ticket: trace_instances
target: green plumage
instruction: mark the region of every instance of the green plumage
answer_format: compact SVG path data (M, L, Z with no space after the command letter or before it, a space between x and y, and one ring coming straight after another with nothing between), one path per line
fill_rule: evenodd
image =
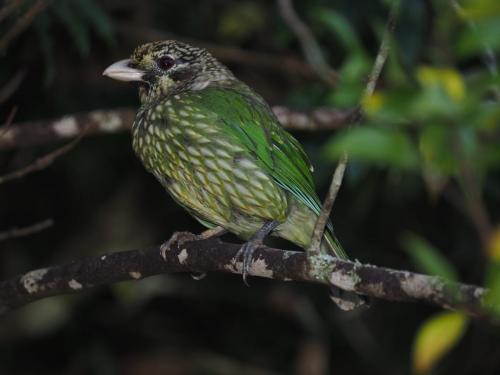
M169 41L149 44L139 47L132 56L130 66L151 72L140 91L142 104L133 127L133 148L146 167L157 178L175 200L207 227L220 226L247 240L267 222L276 220L281 224L271 233L305 247L309 245L314 225L320 210L320 202L314 188L310 163L300 144L282 128L270 108L260 96L236 78L221 64L205 51L176 42ZM342 258L347 258L333 234L332 227L329 223L322 249ZM165 70L160 67L169 65L160 59L165 56L171 59L166 61L175 65Z

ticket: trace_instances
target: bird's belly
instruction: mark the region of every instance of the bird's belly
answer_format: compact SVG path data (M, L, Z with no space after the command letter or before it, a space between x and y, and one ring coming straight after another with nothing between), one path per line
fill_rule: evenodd
M266 221L272 220L285 221L288 212L287 195L251 156L249 152L222 133L219 129L206 126L197 127L191 126L171 125L159 131L149 128L134 137L134 148L147 169L154 174L176 201L187 208L194 215L202 219L224 227L242 237L249 237Z

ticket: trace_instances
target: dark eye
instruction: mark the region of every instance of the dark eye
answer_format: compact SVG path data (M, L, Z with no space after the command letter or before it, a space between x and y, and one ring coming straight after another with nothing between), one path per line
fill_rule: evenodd
M175 60L169 56L163 56L158 59L157 63L160 69L165 70L172 68L175 63Z

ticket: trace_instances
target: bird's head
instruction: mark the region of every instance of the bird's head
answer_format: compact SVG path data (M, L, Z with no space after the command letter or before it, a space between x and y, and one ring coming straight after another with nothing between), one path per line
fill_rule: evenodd
M109 66L102 74L116 80L127 81L138 81L140 85L140 95L143 102L153 101L165 96L188 90L200 90L213 83L230 81L235 78L229 70L204 49L191 46L182 42L170 40L147 43L137 47L129 59L121 60Z

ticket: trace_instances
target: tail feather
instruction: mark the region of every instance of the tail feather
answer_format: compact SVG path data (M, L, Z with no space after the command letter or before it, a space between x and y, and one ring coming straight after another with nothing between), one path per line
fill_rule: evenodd
M343 260L349 260L347 254L338 240L331 229L327 227L325 231L322 243L321 249L325 252Z
M370 303L368 297L352 292L343 290L334 286L331 286L330 291L330 297L335 304L342 310L349 311L362 307L369 307ZM324 234L324 238L321 249L325 252L343 260L350 260L343 248L331 229L332 228L325 228L327 229Z

